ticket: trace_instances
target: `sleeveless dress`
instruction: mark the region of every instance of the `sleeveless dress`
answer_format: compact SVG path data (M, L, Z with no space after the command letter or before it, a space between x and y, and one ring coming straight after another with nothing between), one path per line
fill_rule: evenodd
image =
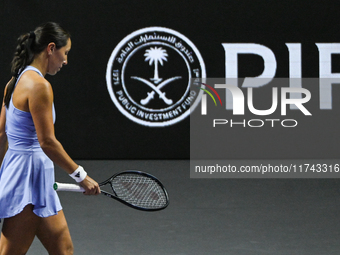
M54 164L43 151L40 146L31 114L27 112L15 108L11 99L8 109L6 107L6 131L8 142L8 149L4 158L0 171L0 219L14 216L21 212L27 204L33 204L33 212L40 217L46 217L56 215L62 208L57 193L53 190L54 176ZM23 73L29 70L35 71L41 76L43 76L38 69L28 65L22 72L16 81L18 82ZM55 111L53 106L53 121L55 121Z

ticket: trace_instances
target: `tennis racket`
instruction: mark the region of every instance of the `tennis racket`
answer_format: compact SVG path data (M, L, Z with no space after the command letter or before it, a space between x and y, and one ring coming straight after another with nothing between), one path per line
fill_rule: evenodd
M162 183L155 177L145 172L129 170L129 171L120 172L114 175L105 181L98 184L101 188L105 186L110 186L112 190L112 193L101 189L101 193L135 209L146 211L155 211L165 209L169 203L168 193ZM77 184L69 184L56 182L53 188L57 191L64 191L85 192L84 188Z

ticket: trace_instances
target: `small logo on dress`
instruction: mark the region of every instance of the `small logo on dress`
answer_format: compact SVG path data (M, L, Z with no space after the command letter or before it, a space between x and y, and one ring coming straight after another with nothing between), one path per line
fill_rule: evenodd
M199 95L203 93L198 86L190 86L194 79L199 79L206 78L205 67L203 60L198 50L190 40L176 31L167 28L159 27L150 27L141 29L132 33L124 38L115 48L108 62L106 78L108 90L112 100L119 110L123 114L131 120L139 124L152 127L162 127L174 124L184 119L190 114L190 110L197 106L200 99Z

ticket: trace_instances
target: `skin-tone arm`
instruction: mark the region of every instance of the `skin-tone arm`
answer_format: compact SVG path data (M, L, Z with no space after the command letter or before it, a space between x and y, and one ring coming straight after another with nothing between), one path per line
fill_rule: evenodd
M5 133L6 117L6 113L5 104L3 103L2 105L0 117L0 164L2 164L3 159L8 147L7 138L6 131ZM6 87L7 89L7 84ZM6 92L6 89L5 90Z
M73 173L78 167L78 166L70 157L66 152L60 142L56 139L54 129L52 110L53 98L53 93L52 88L48 81L41 77L34 78L34 84L27 95L29 111L31 113L36 130L38 139L42 149L51 160L62 168L69 174ZM85 194L100 194L100 189L97 183L91 178L88 175L80 184L86 189Z

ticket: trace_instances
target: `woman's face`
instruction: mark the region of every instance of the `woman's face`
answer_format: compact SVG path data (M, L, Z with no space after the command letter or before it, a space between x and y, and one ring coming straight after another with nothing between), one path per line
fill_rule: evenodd
M57 50L55 46L50 48L49 59L48 69L47 73L51 75L55 75L62 67L68 63L67 61L67 57L69 52L71 49L71 41L72 40L68 39L67 44L63 47L58 49Z

